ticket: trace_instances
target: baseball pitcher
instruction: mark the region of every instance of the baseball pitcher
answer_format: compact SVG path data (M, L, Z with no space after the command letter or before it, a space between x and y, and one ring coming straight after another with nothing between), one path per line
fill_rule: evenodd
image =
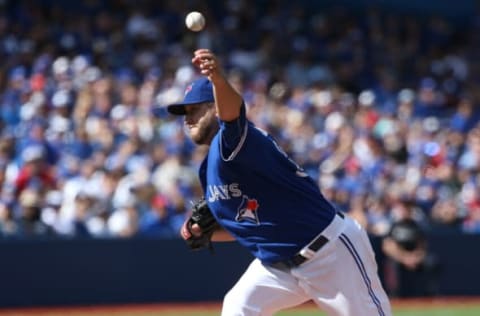
M209 150L199 170L199 175L204 191L204 198L194 209L191 217L185 223L180 234L193 249L211 246L211 241L224 241L235 240L250 250L255 258L238 282L225 296L222 311L223 316L246 315L272 315L278 311L312 300L329 315L346 316L384 316L391 315L389 300L379 281L375 259L367 234L355 221L336 211L330 202L325 199L317 185L277 144L267 133L254 126L246 117L246 109L242 98L227 81L214 54L205 48L194 52L192 62L203 76L188 86L183 102L170 105L166 108L171 114L184 116L184 122L189 135L195 143L209 145Z

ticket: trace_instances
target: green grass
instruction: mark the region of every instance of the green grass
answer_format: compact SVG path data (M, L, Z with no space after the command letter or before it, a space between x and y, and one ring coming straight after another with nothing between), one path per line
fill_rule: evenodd
M471 306L469 307L462 307L440 308L399 308L395 309L393 315L396 316L480 316L480 306ZM315 309L304 309L300 310L283 311L278 313L274 316L324 316L327 315ZM168 316L174 316L173 314ZM210 315L204 315L207 316L212 316Z
M425 309L421 310L417 309L402 309L394 312L394 316L476 316L480 315L480 307L451 307L453 308L431 309Z

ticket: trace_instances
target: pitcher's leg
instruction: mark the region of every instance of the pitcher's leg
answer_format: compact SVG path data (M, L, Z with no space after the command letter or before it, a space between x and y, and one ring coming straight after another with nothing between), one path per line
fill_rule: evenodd
M226 295L223 302L222 312L221 316L257 316L272 315L276 312L283 309L301 304L309 299L294 277L286 272L263 266L259 260L255 259L235 285Z
M305 290L324 311L330 316L392 316L388 298L379 280L374 254L366 234L352 219L346 218L345 228L338 238L331 240L311 261L294 270L294 275L301 280L301 284Z
M348 266L349 272L348 272L350 280L346 289L352 296L350 305L355 314L359 316L369 316L373 315L384 316L388 316L392 315L389 299L385 292L378 276L378 270L374 252L367 234L360 226L361 225L347 217L347 223L345 231L339 237L337 242L339 250L343 252L343 260Z

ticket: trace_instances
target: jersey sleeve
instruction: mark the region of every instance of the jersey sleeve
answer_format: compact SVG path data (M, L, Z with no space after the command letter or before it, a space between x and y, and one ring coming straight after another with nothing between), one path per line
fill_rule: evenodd
M232 160L240 149L244 141L246 136L247 127L246 110L244 102L241 107L239 117L235 120L228 122L220 121L221 135L221 151L223 160Z

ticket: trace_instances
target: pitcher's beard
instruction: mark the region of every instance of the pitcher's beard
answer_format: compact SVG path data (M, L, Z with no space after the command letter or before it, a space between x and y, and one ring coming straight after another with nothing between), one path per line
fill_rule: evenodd
M201 127L197 127L197 133L194 134L190 133L190 136L193 142L198 145L209 145L219 128L220 127L216 124L209 124L211 125Z

